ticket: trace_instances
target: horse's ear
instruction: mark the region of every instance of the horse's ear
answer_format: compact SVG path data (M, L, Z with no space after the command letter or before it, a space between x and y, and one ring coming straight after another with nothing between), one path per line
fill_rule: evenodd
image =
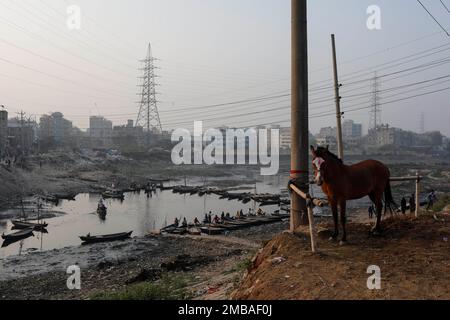
M310 147L311 153L313 156L316 156L316 149L315 151L314 146L311 145Z

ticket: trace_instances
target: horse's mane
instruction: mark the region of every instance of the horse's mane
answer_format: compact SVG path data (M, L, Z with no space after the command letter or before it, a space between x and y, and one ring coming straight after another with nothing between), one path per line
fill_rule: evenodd
M328 150L328 149L320 147L318 148L320 149L328 155L333 159L337 161L338 163L343 164L343 162L338 156Z

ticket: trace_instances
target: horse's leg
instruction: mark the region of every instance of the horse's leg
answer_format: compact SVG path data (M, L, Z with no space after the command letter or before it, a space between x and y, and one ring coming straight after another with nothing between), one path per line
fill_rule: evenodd
M338 225L339 221L338 216L338 210L337 203L332 202L331 205L332 212L333 216L334 224L335 229L333 234L331 238L329 239L332 241L336 240L339 235L339 230Z
M372 234L376 235L381 233L381 223L383 208L383 203L382 201L383 193L377 193L375 197L375 202L377 218L376 224L374 228L372 230Z
M345 244L347 242L346 225L346 202L345 200L341 200L340 203L340 216L343 232L342 240L341 241L341 245Z

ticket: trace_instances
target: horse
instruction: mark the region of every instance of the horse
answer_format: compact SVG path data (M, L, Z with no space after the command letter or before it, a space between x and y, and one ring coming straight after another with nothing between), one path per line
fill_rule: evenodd
M343 232L341 244L347 243L346 224L346 202L349 200L358 200L368 195L375 206L377 218L376 224L371 231L371 235L380 235L382 231L381 224L381 220L383 208L383 196L384 194L385 209L396 205L392 195L390 183L390 171L385 165L378 161L372 160L365 161L349 166L345 165L336 155L330 152L328 147L319 147L316 149L311 145L311 151L313 158L314 181L323 191L327 197L332 210L335 230L330 240L336 240L339 235L339 227L338 206L340 209L340 216Z

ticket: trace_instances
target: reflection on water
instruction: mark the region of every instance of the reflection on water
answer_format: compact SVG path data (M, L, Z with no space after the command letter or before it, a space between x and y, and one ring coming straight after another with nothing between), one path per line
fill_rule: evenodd
M176 217L181 221L184 216L191 222L197 216L201 221L206 211L211 211L215 214L228 213L233 214L242 209L245 213L250 208L254 208L253 202L246 204L236 201L220 200L218 195L210 195L202 197L195 195L183 195L175 194L170 191L158 191L149 198L144 192L138 193L126 193L124 201L114 200L109 199L104 201L108 209L104 220L97 213L97 206L101 196L94 194L81 194L77 196L75 201L68 201L64 200L53 208L66 214L46 221L48 225L48 235L34 232L35 236L25 240L21 243L16 243L0 250L0 258L12 255L16 255L20 252L25 253L38 250L49 250L82 244L79 236L90 234L92 235L107 234L133 231L133 236L142 236L153 230L158 229L173 222ZM274 178L256 184L257 193L278 193L288 185L283 179ZM0 225L0 233L10 233L12 226L10 220ZM255 185L242 186L242 192L253 192ZM263 207L264 211L273 212L279 208L275 206Z
M35 236L25 240L21 243L15 243L5 248L0 248L0 258L40 250L49 250L80 245L81 241L78 236L108 234L133 231L133 236L142 236L153 230L158 229L173 222L176 217L181 221L184 216L192 222L196 216L201 220L206 212L211 211L219 216L223 211L232 215L242 209L245 213L250 208L255 209L259 208L252 202L244 204L235 200L231 201L221 199L216 195L209 195L205 197L175 194L170 191L158 191L149 198L144 192L138 193L126 193L124 201L114 200L109 199L104 201L108 209L106 217L102 218L97 213L97 206L101 196L94 194L81 194L77 196L75 201L62 201L54 210L64 212L62 216L45 220L48 224L48 235L34 232ZM232 192L254 192L256 187L257 193L278 193L282 190L286 190L288 182L286 178L278 177L264 177L263 181L253 185L246 185ZM0 234L4 233L9 234L12 226L10 221L0 220ZM357 202L349 203L349 209L355 205L366 205L367 199ZM322 197L322 193L319 188L313 187L313 196ZM263 207L263 210L271 213L279 208L275 206ZM0 216L5 213L9 214L13 210L5 210ZM203 185L202 181L197 185ZM190 185L195 185L191 181Z

